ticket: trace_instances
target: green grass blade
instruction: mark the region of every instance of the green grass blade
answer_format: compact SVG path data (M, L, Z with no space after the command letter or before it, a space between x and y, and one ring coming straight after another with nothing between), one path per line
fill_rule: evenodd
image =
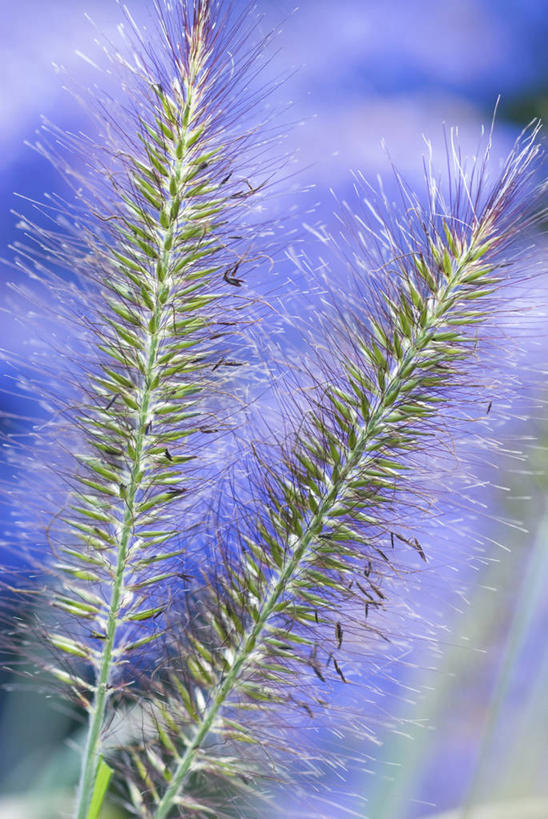
M101 756L99 763L97 774L94 785L91 800L86 819L99 819L100 813L107 791L113 771L113 770Z

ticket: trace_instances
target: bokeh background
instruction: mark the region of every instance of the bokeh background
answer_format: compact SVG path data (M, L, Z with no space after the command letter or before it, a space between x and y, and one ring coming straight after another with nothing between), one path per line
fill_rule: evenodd
M363 751L371 756L370 772L351 782L355 797L333 803L327 816L366 815L373 819L418 819L457 809L472 818L475 803L494 805L485 817L548 817L548 650L548 595L548 417L542 412L543 393L539 378L522 392L514 421L501 418L496 431L506 454L483 473L474 499L488 506L478 524L486 560L467 565L467 543L463 542L460 572L429 544L437 574L428 576L440 631L434 645L417 638L405 659L389 670L395 684L378 688L379 708L390 716L391 729L378 728L379 747ZM283 81L273 97L290 126L285 149L296 157L291 182L307 193L286 192L283 207L291 200L302 210L315 206L313 220L333 224L331 188L342 200L352 189L351 169L371 179L387 170L387 152L411 184L420 184L425 136L439 150L443 143L443 127L459 126L462 141L473 150L482 125L489 126L500 94L493 152L501 157L530 119L548 112L548 15L544 0L302 0L298 11L289 0L260 0L264 31L281 26L268 70ZM113 35L121 13L114 0L1 0L0 64L0 256L10 259L9 245L17 239L16 218L9 211L29 208L14 193L34 200L63 188L54 170L29 148L42 116L73 132L85 126L85 116L62 86L67 75L83 88L97 81L96 71L76 51L92 55L94 31L83 12L87 12L100 30ZM42 699L17 688L3 693L0 717L0 816L4 819L45 816L43 807L26 808L20 796L30 790L49 789L74 775L74 755L66 741L75 727L59 701L46 708ZM26 427L16 416L36 414L10 392L14 370L1 361L0 424L5 435ZM541 334L533 339L529 330L522 333L522 367L541 368L548 342ZM25 332L11 312L0 312L0 348L17 349ZM7 282L17 277L7 262L0 261L0 308L7 302ZM306 813L308 806L294 804L280 793L279 816ZM129 6L144 20L150 0L133 0ZM3 463L2 479L10 480L11 470ZM489 481L505 489L479 487ZM519 462L508 453L524 451ZM8 507L1 527L9 527ZM506 523L522 519L524 527Z

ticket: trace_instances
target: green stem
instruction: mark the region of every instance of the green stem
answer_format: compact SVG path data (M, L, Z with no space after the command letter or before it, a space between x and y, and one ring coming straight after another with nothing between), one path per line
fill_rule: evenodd
M99 764L100 754L100 737L109 695L109 681L113 665L113 658L116 634L119 621L120 600L124 589L124 579L129 542L134 526L136 498L142 479L142 459L145 431L149 421L148 415L152 391L149 386L154 372L159 342L159 329L151 334L148 358L144 376L145 386L143 390L132 470L126 498L126 505L121 533L108 616L106 632L94 699L82 764L82 774L80 782L76 819L86 819L88 807ZM161 305L155 304L155 326L160 326Z
M383 394L379 399L376 408L371 414L337 479L325 496L293 551L292 556L277 578L271 581L271 589L266 598L261 614L252 627L237 653L232 666L203 716L201 723L172 774L170 783L156 809L153 819L166 819L187 776L190 772L197 751L208 734L218 713L232 690L242 668L248 661L267 622L273 613L280 598L290 587L292 579L302 562L306 560L318 535L324 528L326 519L343 496L352 473L363 461L369 443L377 438L387 418L393 410L393 403L385 401L390 388L397 385L405 377L401 375L413 360L421 355L428 343L429 336L442 323L444 314L453 306L455 294L461 283L461 276L467 265L457 260L453 274L445 284L439 287L431 304L425 324L409 346L402 360L394 369L387 381Z

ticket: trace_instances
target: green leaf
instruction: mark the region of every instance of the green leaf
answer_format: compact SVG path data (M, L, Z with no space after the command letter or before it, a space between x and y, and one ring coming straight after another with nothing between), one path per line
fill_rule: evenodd
M49 639L54 647L64 652L88 659L90 655L89 649L81 643L66 637L60 634L50 634Z
M92 794L91 800L86 819L98 819L113 771L113 769L105 762L102 756L99 759L99 764Z

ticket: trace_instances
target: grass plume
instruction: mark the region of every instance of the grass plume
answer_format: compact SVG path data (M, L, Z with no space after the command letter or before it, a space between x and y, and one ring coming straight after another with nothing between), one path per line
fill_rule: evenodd
M343 640L348 620L353 644L360 638L355 612L363 612L362 640L367 644L367 633L376 630L370 614L385 602L382 582L395 571L386 544L403 543L427 560L418 539L393 532L394 511L403 495L413 495L413 472L408 476L412 454L426 451L438 430L437 417L444 406L453 402L470 374L469 366L478 344L477 330L493 313L492 297L508 278L506 251L529 220L522 201L537 154L534 131L518 143L491 189L466 188L456 147L453 154L454 183L449 210L431 179L429 207L425 209L407 192L410 205L406 222L390 226L387 220L377 238L391 272L378 288L376 312L363 313L357 307L347 314L335 347L339 352L323 367L305 416L277 458L258 455L252 481L263 486L261 501L254 508L255 520L240 532L240 556L227 552L226 576L214 579L193 633L180 647L188 670L183 690L179 678L159 687L156 712L176 714L172 737L160 743L154 764L148 743L138 768L142 777L141 790L169 769L169 784L163 793L157 781L145 791L159 796L150 813L141 801L140 814L167 817L174 806L189 808L183 789L196 770L217 777L232 776L247 782L252 772L246 755L231 748L246 744L261 744L270 749L264 711L297 709L312 716L325 705L312 681L348 683ZM224 740L217 758L207 750L211 735ZM249 730L250 713L258 713L262 729Z

